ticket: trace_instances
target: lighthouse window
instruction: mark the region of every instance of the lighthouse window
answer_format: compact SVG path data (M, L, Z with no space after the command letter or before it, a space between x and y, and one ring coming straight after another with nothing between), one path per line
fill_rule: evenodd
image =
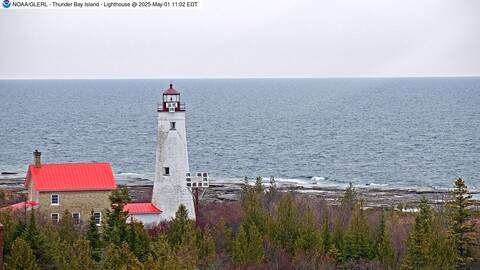
M170 130L175 130L176 128L176 122L170 122Z
M164 167L164 175L168 176L169 174L170 176L170 172L169 167Z

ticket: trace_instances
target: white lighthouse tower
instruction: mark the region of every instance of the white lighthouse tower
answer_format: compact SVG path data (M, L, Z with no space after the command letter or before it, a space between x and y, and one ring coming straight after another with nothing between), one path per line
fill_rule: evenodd
M186 186L186 174L189 170L186 134L185 113L185 104L180 102L180 93L175 90L171 83L170 86L163 94L163 98L162 102L158 104L158 133L156 157L156 171L152 199L153 204L157 207L162 210L162 219L169 219L173 218L180 204L186 205L190 218L195 218L194 206L192 196Z

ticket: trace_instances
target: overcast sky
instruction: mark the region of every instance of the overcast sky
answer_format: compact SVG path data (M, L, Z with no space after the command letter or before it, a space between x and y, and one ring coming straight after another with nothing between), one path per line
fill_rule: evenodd
M0 10L0 39L2 51L0 58L0 78L211 78L256 77L407 76L480 76L480 0L244 0L202 0L202 8L186 10Z

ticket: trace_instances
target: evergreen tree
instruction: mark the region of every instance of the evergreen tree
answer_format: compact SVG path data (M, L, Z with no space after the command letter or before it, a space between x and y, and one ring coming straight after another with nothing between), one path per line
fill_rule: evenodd
M320 245L320 234L316 227L314 217L312 212L308 206L304 211L304 212L297 224L298 224L298 236L294 243L294 254L305 254L309 256L316 256Z
M6 270L36 270L40 268L37 263L36 258L28 242L21 238L17 238L13 243L10 256L6 257Z
M271 237L274 243L279 247L284 249L292 255L294 254L294 244L296 240L299 236L299 229L297 224L299 219L299 216L297 207L293 200L292 196L289 193L280 200L280 201L274 221L271 230Z
M180 205L180 206L176 213L175 218L170 221L169 226L170 226L167 232L167 239L169 244L175 255L172 260L166 261L172 265L176 265L182 269L194 269L198 263L198 258L197 237L195 225L193 220L188 219L188 211L184 205Z
M111 202L112 208L106 211L106 219L104 231L105 232L104 237L106 242L115 244L116 245L121 245L121 243L127 240L127 227L126 223L128 215L128 213L123 211L124 205L131 200L128 194L128 190L126 188L120 189L113 190L109 198Z
M167 267L175 261L175 254L170 246L166 235L162 234L152 243L152 254L147 259L145 266L146 269L159 270L168 269Z
M150 238L142 223L136 222L131 222L128 226L129 228L127 232L128 234L128 244L129 248L137 258L141 261L145 261L150 253Z
M69 255L64 255L70 248L66 243L62 242L60 238L59 231L56 224L49 223L43 228L42 235L43 240L42 245L43 254L41 258L38 258L41 268L67 269L69 266L68 261L70 260Z
M183 243L190 240L186 239L187 231L192 230L194 231L195 226L193 221L188 218L188 211L185 206L181 204L178 209L175 215L175 218L170 221L167 236L170 246L174 249L178 247Z
M455 181L455 187L453 191L453 200L448 203L449 213L449 234L453 241L456 253L455 264L455 269L466 269L472 261L473 263L472 248L475 244L474 229L474 224L472 219L472 215L470 207L473 203L472 196L468 194L468 190L463 179L459 178Z
M165 269L160 261L153 259L155 258L151 255L149 255L143 265L145 270L160 270Z
M242 205L245 217L244 223L247 224L255 224L255 225L262 235L267 233L267 215L265 210L263 206L263 196L264 196L262 183L261 178L257 178L256 184L253 188L248 186L245 187L242 193Z
M262 178L263 177L259 176L256 178L255 185L255 191L258 195L259 194L264 192L264 188L262 180Z
M27 241L29 242L29 244L32 248L34 250L40 247L40 233L37 227L36 220L35 210L33 208L30 212L30 217L28 221L28 223L23 234L23 238Z
M197 262L196 258L197 254L189 252L189 250L181 247L186 245L184 244L175 250L170 246L166 235L161 234L153 243L152 248L152 256L148 257L145 263L145 269L159 270L182 269L195 269L197 266Z
M395 251L388 232L386 228L385 218L385 214L386 213L382 212L379 225L378 225L375 243L376 252L375 252L378 259L386 268L392 269L394 265L395 259Z
M248 230L246 230L244 224L242 224L233 243L232 248L232 258L235 264L243 266L257 265L263 261L264 257L263 240L262 236L254 223L248 226Z
M430 236L432 236L432 210L428 205L427 198L422 197L419 207L419 211L416 216L414 226L407 241L407 249L400 269L425 269L429 266L431 261L430 246L431 241Z
M214 229L212 232L213 235L215 240L215 245L217 253L221 253L224 252L229 251L231 247L232 239L233 238L231 228L227 226L226 222L224 218L220 218L216 224Z
M45 255L46 251L43 247L44 243L44 240L37 226L35 210L31 208L30 212L30 216L28 222L22 235L22 238L28 242L37 259L41 265L48 263L48 259Z
M269 186L268 193L271 197L275 197L277 194L278 190L276 184L275 178L272 175L270 178L270 184Z
M344 259L348 260L352 259L357 260L361 258L372 259L372 244L370 232L366 220L362 204L358 204L353 211L351 220L344 237L344 246L343 253Z
M331 249L332 241L332 237L329 228L329 215L327 210L325 210L323 217L323 222L321 230L321 238L320 236L321 242L321 246L320 244L321 249L324 254L327 254L330 249Z
M344 235L344 229L342 225L341 220L340 218L337 218L334 225L332 236L332 243L333 247L335 247L336 250L339 254L343 249L344 245L343 241Z
M120 246L115 246L114 244L110 244L107 249L105 255L102 266L102 269L107 270L142 270L143 266L135 256L134 254L129 251L127 243L124 243Z
M341 202L342 206L352 209L356 206L358 202L357 199L357 193L353 186L351 182L350 182L341 199Z
M268 190L265 195L265 201L266 207L268 211L271 211L273 207L273 203L274 203L278 195L278 191L275 180L273 176L271 176L270 179L270 184L268 188Z
M429 250L429 257L431 261L428 264L430 268L439 269L453 269L455 264L455 251L454 244L445 227L448 222L446 221L444 216L436 214L434 214L432 221L432 227L431 236L428 237L430 241L428 246Z
M24 227L24 223L23 223L19 221L14 221L13 219L10 211L3 211L5 212L0 212L0 222L3 226L4 238L4 254L7 255L10 253L10 249L13 242L17 237L23 234ZM18 229L19 231L19 225L21 224L22 226L19 233Z
M216 257L216 251L215 242L212 235L212 231L208 225L201 234L199 231L197 238L198 253L200 262L201 265L206 266L210 265L215 261Z
M65 241L70 244L73 245L73 244L79 237L79 235L74 225L73 220L71 213L67 210L66 210L63 215L59 222L59 233L61 240Z
M92 256L96 262L100 260L100 249L102 245L99 231L94 215L94 211L92 208L91 213L91 215L89 220L88 229L86 234L86 238L89 242L90 246L92 250Z
M70 256L68 257L70 261L70 269L81 270L87 270L94 269L95 262L92 258L92 250L89 241L84 239L78 239L73 245L70 249Z

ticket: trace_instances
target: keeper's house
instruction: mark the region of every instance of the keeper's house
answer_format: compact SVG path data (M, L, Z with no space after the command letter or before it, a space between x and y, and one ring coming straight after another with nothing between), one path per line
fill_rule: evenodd
M14 205L8 207L12 210L23 208L36 208L42 213L51 218L52 222L58 222L66 210L71 213L74 223L88 222L93 210L97 225L101 225L106 210L111 208L109 197L112 190L116 189L116 182L113 175L110 163L76 163L54 164L41 164L41 153L36 150L34 153L34 164L29 165L28 171L25 181L25 186L28 191L28 201Z

